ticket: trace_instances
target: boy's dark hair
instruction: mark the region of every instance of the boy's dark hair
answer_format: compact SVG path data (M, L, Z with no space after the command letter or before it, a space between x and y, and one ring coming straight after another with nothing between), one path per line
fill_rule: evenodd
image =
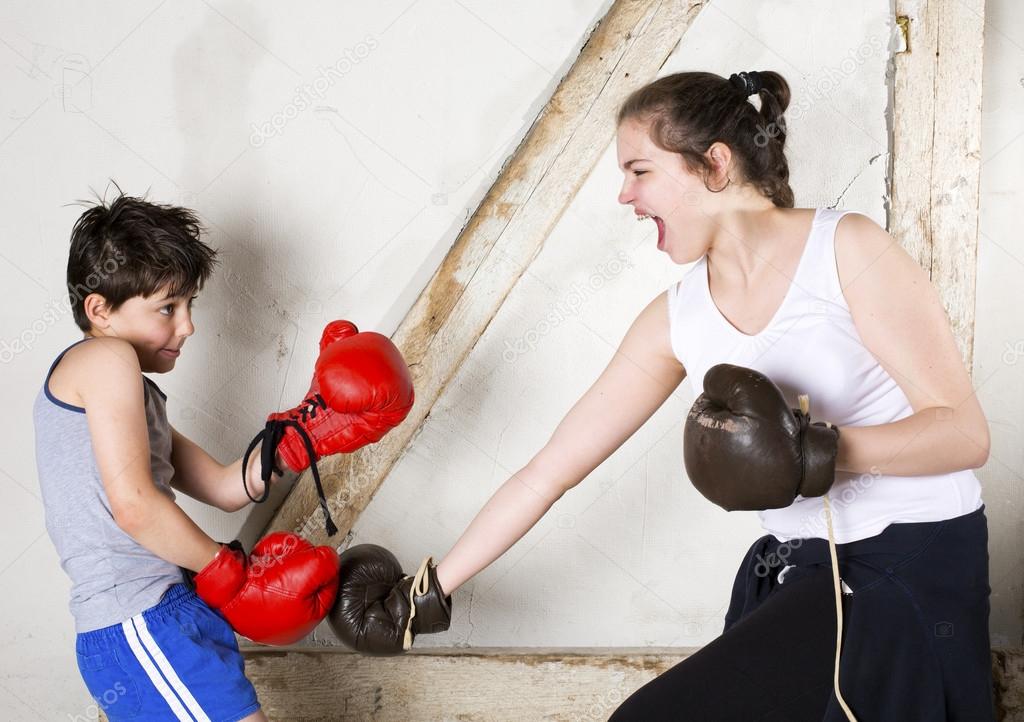
M744 180L754 186L776 206L790 208L794 206L794 195L789 183L789 172L784 150L786 127L783 115L790 102L790 90L787 82L780 74L770 71L759 71L760 88L757 93L760 99L759 111L748 99L748 94L722 76L707 72L682 72L663 77L636 90L628 97L619 110L618 124L629 118L649 122L651 139L659 148L680 154L691 172L701 172L706 186L711 168L703 154L717 140L728 145L737 161Z
M148 202L144 199L125 195L118 187L118 195L109 205L102 198L78 218L72 231L67 271L67 286L76 324L86 333L92 328L84 309L84 300L91 292L102 295L111 310L115 310L131 297L152 295L165 286L169 286L170 296L190 295L200 290L213 271L217 253L200 239L203 229L193 210Z

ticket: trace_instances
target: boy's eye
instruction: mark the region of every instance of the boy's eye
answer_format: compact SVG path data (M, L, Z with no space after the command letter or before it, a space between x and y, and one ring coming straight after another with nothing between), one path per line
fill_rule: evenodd
M173 308L174 308L173 304L169 304L162 307L161 306L160 312L162 313L169 310L169 313L173 313Z

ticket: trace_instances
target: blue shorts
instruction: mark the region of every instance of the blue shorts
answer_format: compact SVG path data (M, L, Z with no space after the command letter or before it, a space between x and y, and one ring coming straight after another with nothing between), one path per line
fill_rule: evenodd
M257 711L259 705L254 687L244 674L244 662L230 625L183 584L175 584L166 591L159 603L122 623L77 635L76 647L78 666L89 692L111 722L123 720L175 720L194 722L235 722Z

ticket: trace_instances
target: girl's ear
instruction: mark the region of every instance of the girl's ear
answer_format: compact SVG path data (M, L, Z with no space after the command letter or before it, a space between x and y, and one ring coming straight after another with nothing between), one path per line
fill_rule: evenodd
M731 162L731 151L726 144L719 142L715 142L709 148L706 155L714 170L715 174L719 174L724 177L727 173Z
M711 168L708 179L709 184L714 187L724 186L727 182L731 181L730 173L731 159L731 150L726 144L715 141L704 154L710 164Z

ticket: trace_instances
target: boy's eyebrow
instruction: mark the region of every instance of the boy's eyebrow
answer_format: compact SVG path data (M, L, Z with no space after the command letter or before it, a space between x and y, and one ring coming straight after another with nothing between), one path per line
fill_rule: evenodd
M184 293L176 296L166 295L162 298L157 300L156 303L161 303L177 298L184 298L188 297L191 298L191 294L184 294Z

